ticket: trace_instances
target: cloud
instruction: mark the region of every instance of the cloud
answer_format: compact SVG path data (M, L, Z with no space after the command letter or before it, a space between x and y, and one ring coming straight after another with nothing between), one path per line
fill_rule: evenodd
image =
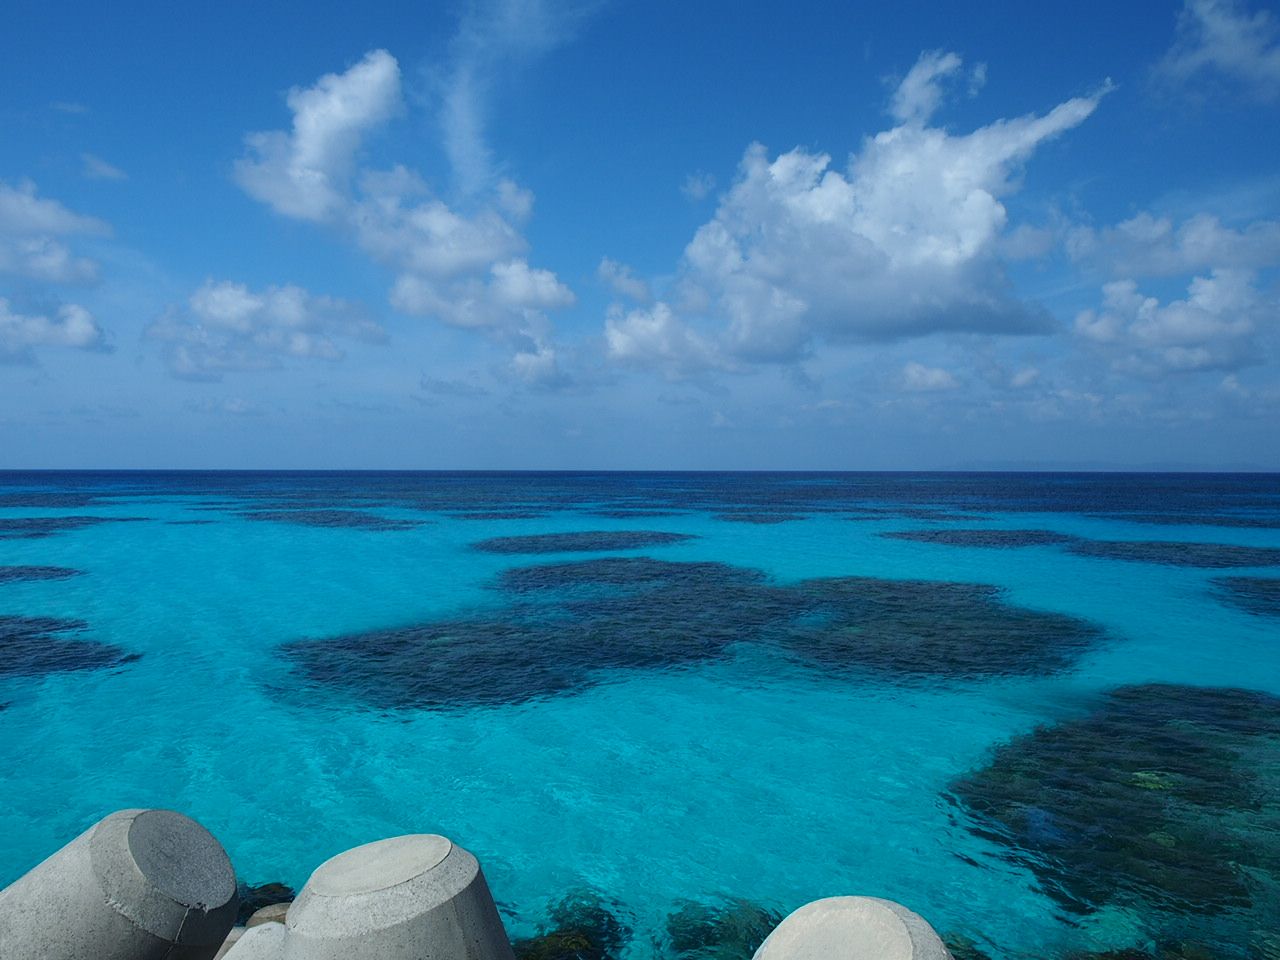
M1177 37L1173 46L1155 68L1156 78L1172 84L1188 86L1207 74L1230 79L1259 99L1269 101L1280 97L1280 30L1273 14L1265 10L1252 13L1235 0L1187 0L1178 20Z
M1117 276L1170 276L1215 267L1255 270L1280 264L1280 222L1269 220L1257 221L1239 229L1224 226L1215 216L1199 214L1176 224L1169 218L1143 212L1114 226L1098 230L1084 226L1071 229L1066 236L1067 251L1074 260L1101 264Z
M714 189L717 181L713 175L699 171L686 176L681 185L681 191L686 198L694 202L703 201Z
M0 180L0 236L27 235L108 235L111 229L102 220L74 213L56 201L39 197L34 183L24 180L14 188Z
M82 163L82 175L87 179L121 181L129 179L127 173L92 153L83 153L81 157Z
M98 277L98 264L90 259L74 255L62 238L77 236L105 236L110 234L110 227L99 219L75 213L55 200L39 197L34 183L23 181L13 187L0 180L0 274L8 274L53 284L90 283Z
M69 101L54 101L49 104L50 109L63 113L75 115L81 115L89 112L89 108L85 105L81 103Z
M595 3L542 0L471 0L452 41L449 61L441 83L439 119L443 143L460 193L468 197L490 188L495 178L491 154L485 138L487 108L500 73L522 66L573 38L580 23L597 7Z
M522 228L533 209L534 195L507 177L489 177L464 141L480 136L480 126L446 125L445 143L458 179L465 181L465 195L450 202L435 193L417 172L401 164L382 170L358 167L356 160L363 136L394 115L402 103L399 66L389 53L378 49L344 73L326 75L309 88L295 88L287 98L294 115L292 130L252 134L247 140L250 154L236 167L241 188L287 217L325 224L345 235L361 250L396 273L388 297L395 310L481 331L526 355L520 370L546 371L550 337L545 313L574 304L574 294L552 272L529 264ZM538 2L477 4L464 19L454 46L452 80L446 85L444 111L456 108L479 123L480 93L466 84L485 78L509 57L529 57L559 38L568 14L550 12ZM528 349L533 340L547 349ZM448 96L460 98L451 109Z
M420 387L424 392L439 396L444 396L464 398L476 398L488 396L490 391L475 382L456 379L447 379L428 377L424 376L420 382Z
M374 343L385 341L385 332L354 303L330 297L313 295L295 285L272 286L256 293L241 283L208 281L191 295L185 309L171 309L148 326L143 336L162 344L164 356L171 373L182 379L217 380L226 372L277 368L286 358L337 360L344 355L336 340L351 339Z
M34 361L33 348L60 347L102 352L108 349L104 332L87 310L80 305L66 304L59 307L53 316L42 314L21 314L13 310L8 300L0 297L0 362L13 363L30 363Z
M312 87L291 89L285 99L294 116L291 131L255 132L245 137L249 155L236 163L235 180L249 194L287 217L322 222L338 217L346 206L345 185L363 136L389 119L401 105L400 73L397 61L386 50L374 50L342 74L325 74Z
M1262 360L1255 336L1276 313L1277 303L1269 302L1256 288L1248 271L1220 269L1191 281L1186 299L1161 304L1157 298L1142 295L1133 279L1105 284L1100 309L1083 311L1075 318L1075 333L1111 357L1116 371L1146 376L1210 370L1232 371Z
M901 374L901 384L904 390L915 392L936 392L954 389L960 385L953 375L945 369L928 367L916 362L909 362L903 368Z
M652 299L652 293L648 284L635 276L631 267L604 256L597 269L597 277L617 295L641 304L648 304Z
M939 50L922 54L891 96L889 113L901 124L927 122L940 106L942 97L941 80L956 73L962 65L962 59L956 54Z
M900 125L867 139L843 171L833 168L830 156L797 148L772 159L759 143L748 147L733 185L722 198L715 217L699 229L685 251L680 280L684 311L699 313L723 328L718 336L728 353L757 362L790 362L802 357L816 340L891 340L948 331L1003 333L1045 332L1051 325L1045 311L1015 299L998 253L1008 214L1000 198L1015 192L1022 166L1041 145L1079 125L1093 113L1109 85L1091 96L1070 99L1045 114L998 120L965 135L955 135L925 123L937 105L936 81L961 69L958 56L937 52L924 54L891 100Z
M641 308L625 311L619 304L611 307L606 318L605 334L607 354L611 360L660 368L670 380L684 379L711 368L725 366L715 347L686 326L677 318L668 304L660 301L651 308Z

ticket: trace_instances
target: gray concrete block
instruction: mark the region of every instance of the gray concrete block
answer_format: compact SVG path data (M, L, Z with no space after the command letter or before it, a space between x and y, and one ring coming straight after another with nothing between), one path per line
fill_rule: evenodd
M752 960L952 960L949 953L934 930L923 918L899 904L878 898L849 896L821 899L799 908L783 920L757 951Z
M0 892L0 957L11 960L209 960L215 955L235 920L238 904L234 870L218 841L194 820L174 811L130 809L111 814Z
M287 960L514 960L511 948L479 864L473 855L440 835L408 835L374 842L342 853L319 866L287 912L283 957Z
M265 923L245 930L223 956L223 960L283 960L286 940L286 929L281 923Z
M246 927L254 927L264 923L277 923L282 924L286 922L287 911L292 901L267 905L254 912L247 921Z

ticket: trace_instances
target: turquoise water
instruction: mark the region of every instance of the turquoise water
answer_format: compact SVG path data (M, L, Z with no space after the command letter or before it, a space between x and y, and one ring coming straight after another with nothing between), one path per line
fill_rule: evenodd
M1108 689L1151 682L1280 692L1280 620L1224 600L1216 577L1280 577L1280 478L1179 477L620 475L578 476L0 474L0 567L53 566L81 571L74 577L0 581L0 615L83 621L59 636L113 645L140 658L84 669L0 668L0 886L9 882L108 811L130 806L182 809L215 832L245 881L301 884L320 861L355 844L406 832L442 832L478 854L513 937L535 933L552 903L571 891L594 890L611 902L632 932L623 956L665 956L665 919L682 901L741 896L784 912L814 898L854 892L897 899L996 958L1047 957L1190 937L1248 956L1275 931L1276 906L1260 893L1249 907L1208 918L1122 899L1071 910L1046 890L1044 877L972 824L950 787L1015 736L1089 712ZM645 602L583 614L572 599L629 589L624 583L527 597L502 586L505 570L637 556L683 565L707 562L760 571L801 619L815 578L961 582L999 587L998 609L1061 615L1032 631L1078 622L1100 632L1061 663L1039 665L1034 650L1012 666L952 672L884 656L850 664L813 660L787 627L756 631L735 600L720 618L730 639L701 656L674 655L670 645L638 660L619 648L644 636ZM482 658L468 669L472 624L517 624L501 641L519 651L520 624L540 619L613 653L610 660L575 646L584 661L559 679L521 689L521 657L507 657L499 684ZM663 531L691 540L588 552L502 553L474 546L492 538L571 532ZM1085 555L1072 544L1117 541L1197 543L1260 549L1200 561L1250 565L1213 568ZM429 673L455 636L454 659L430 691L379 680L383 633L444 623L427 645L414 638L396 669ZM883 532L945 529L1054 531L1076 540L1021 547L968 547L885 538ZM1277 849L1274 755L1262 750L1261 843ZM7 521L73 517L146 519L55 528ZM723 584L709 576L690 587L713 608ZM906 605L915 619L933 616L927 588ZM981 645L982 630L965 628L958 642ZM531 652L533 671L559 648Z

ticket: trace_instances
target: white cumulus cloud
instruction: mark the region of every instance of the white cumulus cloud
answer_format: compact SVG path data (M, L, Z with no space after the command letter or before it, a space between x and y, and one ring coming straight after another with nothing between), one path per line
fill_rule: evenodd
M255 292L243 284L209 280L191 295L185 309L173 308L149 325L144 336L162 344L164 357L171 372L182 379L217 380L226 372L277 368L287 358L336 360L344 356L337 340L350 339L376 343L385 340L385 332L356 305L337 298L313 295L294 285L274 286Z
M827 155L797 148L773 158L759 143L747 148L734 184L723 197L714 218L699 229L685 251L681 283L684 299L721 325L725 349L745 359L787 362L802 356L816 340L895 339L946 331L1043 332L1049 324L1045 312L1014 298L998 253L1008 217L1001 198L1015 191L1022 165L1043 144L1080 124L1092 114L1106 90L1064 102L1043 115L998 120L967 134L954 134L925 122L937 105L937 80L961 69L955 54L925 53L894 96L892 110L902 123L867 140L842 170Z
M605 335L608 356L613 360L661 368L670 380L682 379L712 367L725 365L714 346L691 330L677 318L668 304L659 301L650 308L638 308L627 311L617 304L611 307L606 318Z
M604 256L597 268L597 277L617 295L641 304L649 303L652 299L652 293L648 284L643 280L635 276L632 267Z
M1191 281L1185 299L1161 303L1157 298L1141 294L1135 280L1114 281L1103 286L1103 301L1099 309L1082 311L1075 319L1075 333L1111 356L1116 370L1153 377L1168 372L1188 372L1208 370L1231 371L1261 360L1256 335L1276 316L1277 304L1268 301L1257 289L1249 271L1219 269Z
M491 178L482 139L482 92L473 82L487 89L489 73L508 51L532 53L551 41L553 24L560 22L539 3L500 2L477 6L464 20L454 47L453 67L441 107L446 119L443 145L465 190L450 201L434 192L417 172L401 164L384 170L358 166L362 138L395 115L402 105L399 65L388 51L373 51L344 73L324 75L313 86L291 90L292 130L252 134L247 140L249 153L236 168L241 188L287 217L326 224L347 236L363 252L395 273L388 299L396 310L482 331L523 351L531 336L547 340L546 312L574 304L574 294L552 272L529 264L523 226L533 210L533 194L507 177Z
M1170 276L1215 267L1255 270L1280 264L1280 221L1259 220L1239 228L1224 226L1216 216L1199 214L1176 223L1170 218L1143 212L1114 226L1098 230L1088 227L1075 227L1066 234L1067 251L1075 260L1101 264L1119 277Z
M389 119L401 104L399 65L386 50L374 50L342 74L325 74L312 87L291 89L286 101L293 114L292 130L251 133L245 140L250 154L235 164L236 179L245 191L287 217L324 222L341 214L347 203L345 187L363 136Z
M53 315L41 314L25 314L15 311L7 299L0 297L0 362L30 363L34 359L33 348L60 347L87 350L106 350L106 341L103 331L86 308L73 304L63 304Z
M110 234L110 227L99 219L75 213L57 201L39 196L35 184L24 180L14 187L0 180L0 273L55 284L85 283L97 280L99 265L91 259L75 255L66 242L69 237L106 236Z
M907 362L901 372L901 384L904 389L913 392L934 392L954 389L959 386L958 380L948 371L941 368L929 367L917 362Z

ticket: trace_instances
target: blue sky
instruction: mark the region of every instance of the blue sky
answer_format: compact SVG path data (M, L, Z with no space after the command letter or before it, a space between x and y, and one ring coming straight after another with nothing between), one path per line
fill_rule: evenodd
M0 37L0 467L592 468L901 469L972 466L1280 467L1280 11L1250 2L1024 4L883 4L490 0L429 4L221 4L197 11L160 3L117 8L18 0Z

